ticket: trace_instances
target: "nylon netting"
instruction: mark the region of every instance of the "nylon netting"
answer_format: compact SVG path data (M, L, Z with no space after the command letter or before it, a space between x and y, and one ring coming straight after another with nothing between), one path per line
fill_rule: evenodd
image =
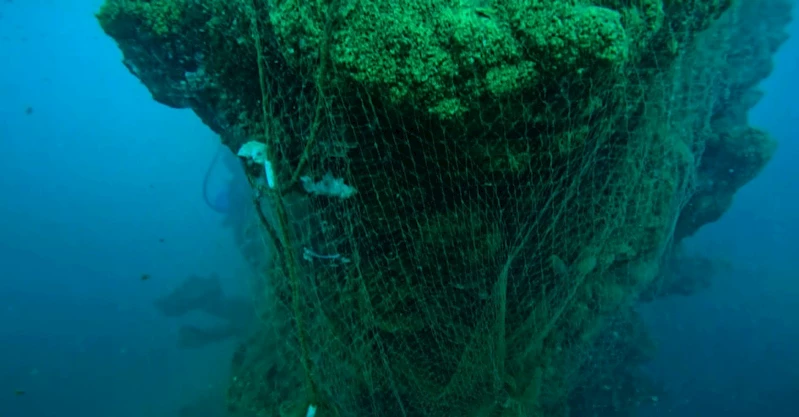
M261 184L259 191L268 197L266 223L274 226L274 265L266 278L272 285L267 304L276 306L268 322L273 326L274 372L263 399L283 415L300 415L310 403L333 415L538 415L549 405L561 404L577 381L592 331L653 277L680 210L691 194L694 168L715 96L716 66L706 72L690 64L686 51L648 51L646 39L638 49L620 42L612 59L580 50L567 70L538 65L550 73L520 80L518 91L491 92L485 81L489 58L471 68L435 80L447 99L430 107L428 91L408 80L407 91L382 91L381 79L366 87L351 80L361 75L343 70L347 45L333 45L347 19L369 19L413 6L402 1L379 3L375 14L344 12L345 3L316 4L280 2L267 5L256 2L250 12L259 52L295 48L289 40L299 31L314 33L315 46L296 44L297 51L318 56L277 61L262 53L260 60L264 114L263 137L278 181L275 190ZM303 193L303 181L319 181L327 176L327 183L357 190L352 197ZM474 13L473 26L485 19L473 5L452 3ZM673 43L692 37L689 29L673 36ZM498 11L510 14L513 4L496 5ZM411 39L407 60L426 59L415 57ZM410 10L415 17L436 19ZM379 47L403 47L392 42Z
M270 314L272 367L262 405L283 415L300 415L312 404L326 415L548 415L580 381L580 368L596 329L654 277L682 206L691 197L696 161L701 155L719 84L718 64L698 68L687 46L701 23L689 24L669 40L676 50L654 50L660 39L629 39L607 48L626 48L611 59L583 49L560 69L531 61L529 79L517 79L518 91L490 91L490 57L471 50L449 56L453 61L474 53L485 61L432 81L444 99L434 103L422 80L408 80L405 91L383 90L384 79L365 86L347 67L351 58L339 39L346 25L366 24L391 8L412 9L415 2L380 2L372 13L343 11L356 3L255 2L249 10L259 58L264 120L262 137L275 172L275 189L254 181L263 199L264 221L271 229L273 263L267 274ZM355 190L355 195L314 193L304 186L311 184ZM420 19L447 19L447 13L412 10L407 13ZM502 2L491 13L530 13L527 9ZM451 3L475 14L471 26L487 19L476 5ZM407 66L428 65L414 56L413 38L407 46ZM294 44L299 32L314 37L315 45ZM403 48L403 42L370 41L380 47ZM294 49L313 58L294 58L284 51ZM278 50L289 58L275 61L268 51ZM412 68L399 68L397 76L411 77ZM663 15L647 24L663 24Z
M235 152L251 139L264 145L268 164L250 163L248 170L258 206L259 245L270 261L261 268L258 296L263 325L258 334L238 351L230 403L259 415L300 416L315 408L319 416L568 416L568 396L597 376L588 365L600 348L603 361L615 361L616 342L604 332L655 278L663 254L670 249L680 214L695 195L699 162L709 142L720 140L716 120L736 81L726 66L741 47L731 36L745 6L777 2L622 0L571 1L541 0L338 0L311 2L295 0L243 0L205 3L204 11L220 21L211 29L239 31L234 43L211 44L237 60L218 65L230 79L258 79L239 90L226 85L244 103L237 127L247 134L222 137Z

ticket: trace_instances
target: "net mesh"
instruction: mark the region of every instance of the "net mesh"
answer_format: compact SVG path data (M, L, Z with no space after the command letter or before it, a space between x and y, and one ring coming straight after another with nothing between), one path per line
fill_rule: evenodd
M616 351L607 334L640 293L654 283L662 256L679 240L722 213L735 190L755 175L774 151L768 136L746 125L746 111L756 100L745 99L755 82L769 73L739 74L727 65L757 57L764 63L782 40L742 21L747 12L761 16L790 8L787 1L541 0L382 0L280 1L108 0L99 16L105 30L121 44L129 68L146 83L157 100L178 107L191 107L216 130L246 132L222 138L235 151L252 139L265 145L267 163L247 167L256 196L261 248L269 261L260 266L263 328L237 351L229 395L232 406L264 415L300 416L312 406L323 416L566 416L576 388L594 384L590 363L596 351ZM723 183L706 184L726 167L733 154L741 171ZM181 71L151 71L146 66L176 68Z

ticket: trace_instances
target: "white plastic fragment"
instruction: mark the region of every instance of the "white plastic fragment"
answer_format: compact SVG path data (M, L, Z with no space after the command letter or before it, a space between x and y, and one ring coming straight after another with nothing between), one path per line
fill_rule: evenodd
M251 160L256 163L263 165L267 160L266 144L256 141L249 141L241 146L238 152L238 156L246 158Z
M337 253L328 255L319 254L306 247L303 250L303 259L309 261L313 261L314 259L329 260L338 260L344 263L349 263L350 259L341 255Z
M271 163L268 159L266 146L264 143L256 141L249 141L241 146L237 154L239 156L247 159L257 164L265 166L264 167L268 188L274 188L275 184L274 171Z
M316 406L312 404L311 403L308 407L306 414L306 417L314 417L316 412Z
M272 189L276 186L275 185L274 172L271 164L268 160L264 162L265 173L267 182L267 184L271 190Z
M320 181L314 182L312 178L305 176L300 178L304 189L307 193L331 197L338 197L344 199L348 198L356 194L357 190L351 186L345 184L343 179L334 177L329 171Z

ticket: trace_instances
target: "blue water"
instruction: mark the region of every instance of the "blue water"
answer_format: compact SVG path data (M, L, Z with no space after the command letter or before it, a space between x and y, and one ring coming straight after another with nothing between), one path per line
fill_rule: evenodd
M0 4L0 417L107 417L176 416L180 407L200 397L223 400L233 341L193 350L178 350L176 343L179 325L203 318L165 319L151 305L190 274L219 273L227 292L243 292L248 283L236 281L247 269L219 215L203 200L203 180L219 141L190 111L170 109L154 102L145 88L120 64L121 54L112 40L102 33L93 16L102 0L3 0ZM641 416L745 416L796 417L799 394L799 148L799 26L790 27L795 36L779 51L773 76L763 84L767 96L751 114L753 123L770 131L780 142L779 151L764 173L739 193L732 209L719 222L706 227L690 243L691 247L710 256L732 260L734 267L709 290L689 298L672 298L644 308L661 349L649 369L664 380L670 396L642 412ZM225 415L209 408L208 417Z

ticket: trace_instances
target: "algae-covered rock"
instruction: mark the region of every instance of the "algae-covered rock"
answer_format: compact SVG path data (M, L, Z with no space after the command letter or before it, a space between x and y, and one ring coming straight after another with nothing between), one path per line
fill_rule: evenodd
M385 95L393 106L408 106L441 118L461 117L466 112L492 98L497 99L532 89L546 87L552 78L565 75L586 77L600 72L607 78L627 61L629 43L618 12L602 7L570 5L564 2L551 2L531 7L520 2L489 2L479 7L471 1L443 1L431 8L426 2L406 0L374 7L353 8L341 18L345 21L331 49L331 61L352 81Z
M250 23L254 13L265 28L263 50L270 63L270 74L279 77L278 71L293 71L312 80L320 64L333 67L323 82L365 89L380 96L386 103L444 119L463 117L471 110L504 98L554 87L567 78L570 83L615 81L623 66L657 48L651 42L663 28L664 15L661 1L650 1L631 6L620 2L520 1L437 0L433 2L414 0L385 1L353 0L325 4L292 0L259 2L210 0L108 0L97 15L102 26L126 51L126 61L140 72L183 68L187 74L156 77L147 86L161 92L155 98L174 106L198 106L180 98L196 95L213 88L207 84L223 86L215 93L258 90ZM227 121L236 122L236 115L226 114ZM684 14L674 13L675 21ZM146 50L134 50L146 44Z

